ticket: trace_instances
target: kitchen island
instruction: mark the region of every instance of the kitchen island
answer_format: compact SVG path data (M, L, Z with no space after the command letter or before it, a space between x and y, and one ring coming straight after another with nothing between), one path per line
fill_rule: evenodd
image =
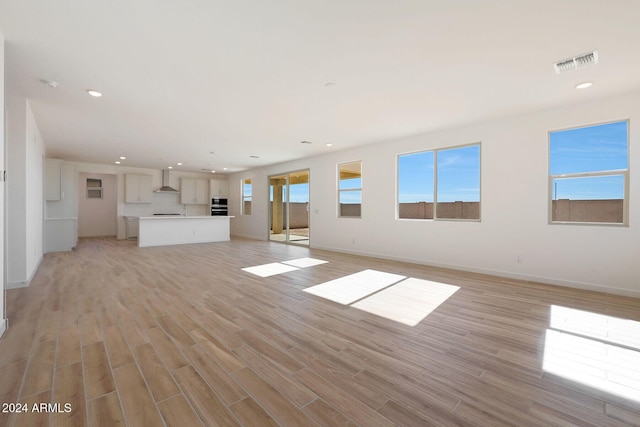
M151 217L139 217L138 247L142 247L198 243L226 241L230 241L230 219L234 216L155 216Z

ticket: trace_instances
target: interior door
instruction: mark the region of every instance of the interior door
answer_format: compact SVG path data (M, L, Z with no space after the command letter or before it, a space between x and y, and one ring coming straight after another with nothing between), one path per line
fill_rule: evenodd
M310 177L309 169L269 177L270 206L269 213L269 240L301 245L309 245L310 235L309 205L310 201L309 193Z

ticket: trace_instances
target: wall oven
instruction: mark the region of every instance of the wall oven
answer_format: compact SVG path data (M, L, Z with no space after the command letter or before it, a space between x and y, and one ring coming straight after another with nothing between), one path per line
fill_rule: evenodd
M225 198L212 198L211 203L211 216L228 216L228 200Z

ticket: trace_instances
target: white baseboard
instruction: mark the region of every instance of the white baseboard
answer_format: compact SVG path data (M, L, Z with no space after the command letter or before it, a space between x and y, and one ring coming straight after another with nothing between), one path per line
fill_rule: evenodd
M5 289L13 289L24 288L28 287L33 279L39 268L44 258L42 255L39 259L30 275L30 277L25 281L7 282L5 286Z
M472 267L454 264L437 263L421 260L369 253L361 251L345 250L338 248L319 246L314 245L312 249L318 249L361 256L405 262L439 268L443 268L495 276L525 281L579 289L629 297L640 298L640 291L605 286L597 284L577 282L554 278L516 273L506 271Z
M5 289L14 289L25 288L29 286L29 282L24 281L21 281L17 282L7 282Z
M1 338L6 330L7 330L8 326L8 319L0 319L0 336Z
M257 237L253 235L237 234L231 234L232 239L234 237L249 239L252 240L264 241L268 240L264 237Z

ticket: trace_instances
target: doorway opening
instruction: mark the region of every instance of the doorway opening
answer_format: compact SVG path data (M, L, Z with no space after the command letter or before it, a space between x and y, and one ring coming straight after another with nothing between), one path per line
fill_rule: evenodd
M310 199L309 194L310 174L309 169L277 175L269 176L269 240L308 246L310 241L310 234L309 207Z

